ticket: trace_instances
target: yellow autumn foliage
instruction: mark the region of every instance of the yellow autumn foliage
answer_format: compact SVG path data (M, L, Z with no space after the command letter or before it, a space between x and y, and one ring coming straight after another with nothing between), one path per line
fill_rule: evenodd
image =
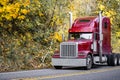
M9 15L15 19L17 18L18 14L16 13L12 14Z
M1 9L0 7L0 13L4 12L3 11L2 7Z
M116 32L116 37L120 37L120 32Z
M31 5L30 4L30 0L24 0L24 2L22 2L24 7Z
M7 14L8 15L4 15L2 16L8 20L12 20L12 17L11 16Z
M39 13L40 18L42 16L44 16L44 14L40 12Z
M30 0L26 0L25 3L20 2L24 0L22 0L18 1L12 4L8 4L9 0L1 0L0 3L1 5L2 3L3 7L0 7L1 18L4 18L8 20L17 19L15 18L20 19L25 19L25 15L27 15L30 11L25 8L27 5L28 6L30 2ZM24 6L25 6L25 7L23 7L21 10L21 6ZM28 3L27 4L27 2L28 2Z
M0 0L1 5L8 5L6 4L10 1L8 0Z
M105 8L105 6L101 4L99 4L99 6L100 10L104 10Z
M111 17L111 14L109 12L105 12L105 16L106 15L109 17Z
M17 8L21 7L20 6L20 3L17 2L17 4L16 2L14 6Z
M62 42L62 36L60 34L59 35L57 31L56 33L55 31L54 36L53 38L58 41L61 42Z
M21 14L22 12L25 16L29 11L25 9L21 9Z
M71 2L70 3L68 6L68 8L71 10L69 11L73 11L75 9L75 5Z
M28 31L26 34L26 39L31 40L32 40L32 37L30 33Z
M23 20L21 19L25 19L25 16L23 15L19 16L18 15L18 19Z

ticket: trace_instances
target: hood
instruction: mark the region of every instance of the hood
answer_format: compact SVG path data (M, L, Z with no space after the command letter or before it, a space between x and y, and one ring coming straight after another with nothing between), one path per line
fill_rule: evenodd
M92 40L80 40L78 43L78 51L89 51L91 48Z

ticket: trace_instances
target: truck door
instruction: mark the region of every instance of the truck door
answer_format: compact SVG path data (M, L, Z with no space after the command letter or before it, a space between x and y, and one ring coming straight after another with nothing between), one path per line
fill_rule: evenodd
M98 33L96 31L93 35L94 39L93 40L93 50L94 54L97 54L98 52Z

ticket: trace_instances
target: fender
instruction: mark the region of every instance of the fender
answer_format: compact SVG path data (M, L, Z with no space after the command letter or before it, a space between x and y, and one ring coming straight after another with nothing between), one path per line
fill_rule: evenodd
M92 55L92 52L88 50L89 51L79 51L78 54L78 58L86 58L88 54Z

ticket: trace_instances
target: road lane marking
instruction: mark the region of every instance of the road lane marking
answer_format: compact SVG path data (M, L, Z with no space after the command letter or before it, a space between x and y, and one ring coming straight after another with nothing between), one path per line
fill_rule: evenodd
M120 67L113 67L111 68L104 69L94 70L89 70L81 72L65 73L67 74L63 73L65 74L61 74L50 75L46 76L36 77L31 78L33 77L29 78L24 78L12 79L13 80L39 80L50 79L55 78L68 77L73 76L82 75L94 73L98 73L110 71L120 69Z

